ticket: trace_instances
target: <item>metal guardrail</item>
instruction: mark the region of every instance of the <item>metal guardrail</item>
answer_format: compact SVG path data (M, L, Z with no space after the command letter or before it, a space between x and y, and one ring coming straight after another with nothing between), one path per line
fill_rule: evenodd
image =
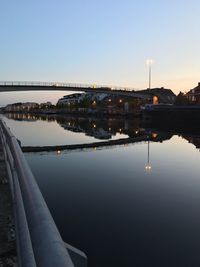
M6 163L7 165L9 179L14 207L15 219L16 237L18 260L18 266L23 267L75 267L63 241L46 204L36 182L17 141L9 129L1 119L0 121L0 133L3 145Z
M55 87L61 87L84 88L90 88L95 90L96 89L110 88L112 90L132 91L136 91L138 90L133 88L127 87L118 86L108 85L104 85L86 84L75 83L57 82L46 82L28 81L0 81L0 86L37 86Z

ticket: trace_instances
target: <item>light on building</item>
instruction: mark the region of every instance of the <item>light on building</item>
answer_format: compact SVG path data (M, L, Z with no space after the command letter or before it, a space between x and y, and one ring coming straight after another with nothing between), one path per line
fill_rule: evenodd
M152 137L155 138L159 135L156 133L152 133Z
M156 105L159 103L159 100L157 96L153 96L153 104Z

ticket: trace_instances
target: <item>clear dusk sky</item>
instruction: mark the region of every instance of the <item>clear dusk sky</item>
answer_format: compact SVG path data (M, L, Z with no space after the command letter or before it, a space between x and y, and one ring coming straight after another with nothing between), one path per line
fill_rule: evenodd
M0 0L0 80L59 81L126 86L141 89L148 87L148 70L145 62L149 57L155 61L152 67L152 87L162 87L170 88L176 93L192 89L200 80L200 51L199 47L200 41L200 0L194 0L59 0ZM17 98L27 96L37 98L38 93L11 93ZM51 93L46 100L50 100L65 93ZM7 99L11 94L2 94L1 99Z

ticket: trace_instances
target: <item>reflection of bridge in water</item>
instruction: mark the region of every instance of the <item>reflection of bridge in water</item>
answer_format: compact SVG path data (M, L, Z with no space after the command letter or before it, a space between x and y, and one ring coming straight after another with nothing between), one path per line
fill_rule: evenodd
M23 152L51 152L55 151L59 154L62 150L70 151L75 150L81 151L79 150L93 149L110 147L123 146L134 144L143 143L152 141L153 142L161 142L167 140L169 140L172 136L173 135L162 136L162 134L160 137L158 133L145 134L145 133L138 136L130 138L125 138L114 140L105 141L99 142L88 143L80 144L65 145L45 146L23 146L22 149Z
M83 150L90 149L103 148L117 146L125 145L143 142L144 142L150 139L146 136L138 136L140 137L130 138L126 138L114 140L105 141L101 142L97 142L81 144L66 145L48 146L23 146L22 149L23 152L50 152L55 151L58 153L63 150Z
M65 145L43 146L27 146L22 148L24 152L35 152L52 151L71 150L92 149L118 146L144 142L148 141L161 142L167 140L171 138L172 134L167 134L163 132L151 131L141 128L141 121L137 119L133 120L116 118L106 119L86 117L80 117L58 115L45 115L33 114L13 113L4 114L10 119L28 121L32 122L34 121L41 120L50 122L55 121L61 126L64 130L77 133L83 133L87 136L90 136L96 139L104 141L99 141L90 143L78 144ZM113 140L112 137L117 135L118 133L119 137ZM121 134L126 135L123 137L120 136Z
M147 142L149 147L150 142L162 142L168 140L174 135L177 135L174 133L175 134L169 133L161 133L153 131L154 132L148 133L134 137L118 139L116 140L111 140L98 142L79 144L66 145L44 146L24 146L22 147L22 151L27 153L32 152L57 152L58 155L62 151L78 151L82 150L84 151L93 149L94 150L102 148L102 149L123 146L127 146L135 144L143 143L146 144ZM180 136L187 141L192 144L200 151L200 133L197 137L197 135L189 134L184 134Z
M106 119L98 118L83 117L67 115L48 115L20 113L8 113L4 115L10 119L27 121L33 122L39 120L50 121L55 121L65 130L77 133L85 133L85 135L93 137L99 140L105 140L101 141L90 143L67 145L41 146L26 146L22 148L24 152L32 152L59 151L66 150L70 151L75 150L83 150L101 148L106 148L118 146L124 146L144 142L161 142L170 139L173 135L177 135L181 136L185 139L190 143L194 144L197 149L200 149L200 129L195 127L194 129L187 129L187 127L178 130L175 128L170 129L164 128L158 128L156 127L152 129L144 126L140 125L140 120L136 119L134 120L115 118ZM121 138L113 140L109 140L117 134L122 134L127 136L127 138Z

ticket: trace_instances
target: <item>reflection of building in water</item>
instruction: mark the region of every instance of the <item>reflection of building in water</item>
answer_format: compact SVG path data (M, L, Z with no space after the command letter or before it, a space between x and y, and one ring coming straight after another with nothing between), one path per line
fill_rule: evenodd
M91 123L91 122L83 122L78 123L75 121L70 120L70 121L64 123L60 123L60 126L67 130L75 132L84 133L89 136L92 136L98 139L111 139L112 136L110 132L103 128L98 124L98 126L96 122Z
M6 113L3 115L9 119L19 120L28 121L35 121L39 120L46 121L56 121L56 117L52 115L48 116L49 115L44 115L34 114L34 115L31 113Z
M67 116L69 117L57 117L57 121L64 129L75 132L84 132L87 136L92 136L98 139L111 139L111 137L116 135L117 134L124 134L131 137L135 136L139 134L139 126L138 121L112 118L106 119L90 118L71 117Z
M193 135L189 136L188 135L186 136L187 135L182 135L182 137L188 141L188 142L193 144L199 151L200 149L200 135L198 136L194 136L196 135L192 136Z
M167 140L171 138L173 134L149 129L141 128L140 124L140 120L136 119L130 119L132 120L120 118L109 118L105 119L92 117L82 117L67 115L69 116L63 115L56 115L54 114L50 115L40 114L18 113L8 113L4 115L11 119L17 120L32 121L41 120L50 122L55 120L60 126L66 130L79 133L84 133L89 136L92 136L98 139L110 139L114 136L118 134L120 139L120 135L126 135L127 137L134 138L138 137L141 142L141 138L144 137L144 141L163 142L161 141Z
M36 116L25 113L7 113L6 116L7 118L16 120L25 121L35 121L39 119L36 117Z

